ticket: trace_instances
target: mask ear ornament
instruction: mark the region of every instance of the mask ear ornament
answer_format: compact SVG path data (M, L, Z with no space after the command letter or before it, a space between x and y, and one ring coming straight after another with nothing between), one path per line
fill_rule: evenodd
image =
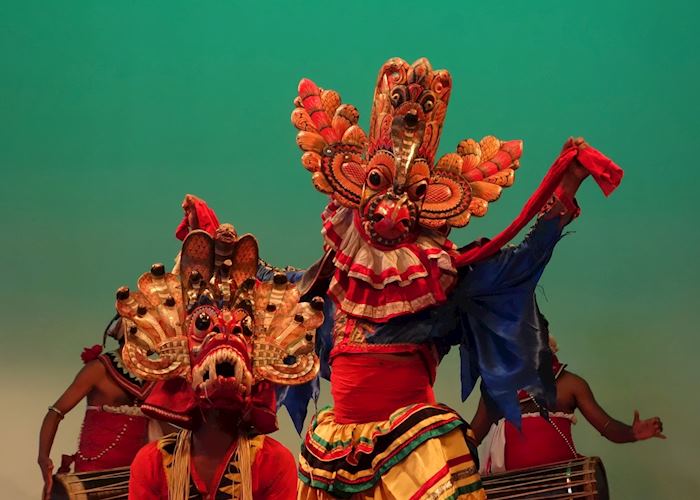
M514 171L519 167L519 159L522 152L522 142L518 140L510 141L501 141L492 136L488 136L477 142L471 139L461 141L455 153L448 153L440 158L432 174L420 215L420 224L427 228L463 227L468 224L472 215L480 217L486 214L489 203L499 198L503 188L511 186L514 181Z
M313 379L318 372L320 364L315 351L315 331L323 322L323 299L316 297L310 303L299 302L300 294L296 286L288 282L285 275L275 277L272 282L258 283L255 294L255 301L260 307L256 308L255 325L253 340L254 375L258 378L285 385L295 385L305 383Z
M299 83L299 97L295 100L296 108L292 114L292 122L299 131L297 135L297 143L304 152L301 163L311 172L314 185L320 192L327 194L343 206L355 207L359 205L366 174L366 169L363 153L367 145L367 139L363 130L357 125L359 114L354 106L342 104L336 91L320 89L313 81L304 79Z
M132 293L127 287L121 287L117 292L116 309L127 322L124 348L121 355L127 368L138 377L148 381L164 380L178 376L189 377L190 369L187 336L183 334L182 319L184 313L181 302L174 298L180 295L179 281L176 276L165 272L159 263L152 267L151 272L141 276L138 281L138 291Z

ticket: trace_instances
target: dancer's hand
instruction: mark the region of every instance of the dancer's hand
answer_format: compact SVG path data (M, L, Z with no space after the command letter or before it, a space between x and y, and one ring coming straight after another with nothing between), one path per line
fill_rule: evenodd
M565 143L562 148L562 152L568 148L574 146L579 150L584 149L589 146L585 139L582 137L570 137Z
M575 159L567 173L573 180L579 183L589 175L588 170L584 167ZM563 146L562 151L572 146L576 147L580 151L588 147L588 144L583 137L570 137Z
M574 213L578 214L579 210L573 201L576 193L584 179L590 175L589 171L574 157L564 174L558 187L556 193L560 200ZM574 146L579 151L589 146L584 139L580 137L576 138L570 137L563 146L562 152Z
M182 205L183 210L187 211L188 208L193 207L194 203L198 201L202 201L200 198L194 195L190 194L186 194L184 198L181 207Z
M44 481L44 485L42 495L42 500L49 500L50 498L53 482L53 472L54 466L51 458L47 456L48 457L39 457L38 462L42 475Z
M202 200L196 196L191 194L187 194L184 198L181 206L187 219L188 226L190 231L200 229L195 207L197 202L202 202Z
M635 409L632 427L635 439L639 441L657 437L662 439L666 439L666 437L663 433L663 425L661 419L658 417L653 417L648 419L640 420L639 412Z

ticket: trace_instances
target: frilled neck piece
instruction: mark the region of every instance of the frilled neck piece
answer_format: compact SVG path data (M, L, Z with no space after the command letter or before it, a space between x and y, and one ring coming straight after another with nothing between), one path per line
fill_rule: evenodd
M335 251L334 261L336 270L329 287L329 294L344 313L376 322L385 322L394 317L416 312L444 301L449 290L456 281L457 273L452 260L456 253L456 246L444 236L436 232L423 231L412 241L390 248L380 248L371 243L362 228L357 211L331 202L322 215L323 225L322 232L326 246Z

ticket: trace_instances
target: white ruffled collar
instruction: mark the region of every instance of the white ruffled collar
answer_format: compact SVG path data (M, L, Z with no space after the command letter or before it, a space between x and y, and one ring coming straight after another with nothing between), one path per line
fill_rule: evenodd
M334 207L330 205L324 213L324 227L322 231L325 243L336 252L335 263L337 268L347 273L350 277L362 280L370 284L375 288L382 289L390 283L398 282L398 286L407 286L417 278L423 278L429 276L429 271L421 257L436 261L441 273L457 274L450 255L456 250L453 243L440 233L426 231L420 234L414 242L390 249L377 248L365 239L355 222L355 210L344 207Z

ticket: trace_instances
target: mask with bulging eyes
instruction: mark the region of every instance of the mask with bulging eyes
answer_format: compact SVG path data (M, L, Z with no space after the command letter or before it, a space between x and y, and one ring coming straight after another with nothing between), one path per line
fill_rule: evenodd
M185 327L189 341L190 362L192 373L192 386L203 407L225 408L231 410L242 408L249 397L254 380L252 362L250 355L252 348L251 342L252 330L247 326L248 336L244 335L243 325L250 324L250 316L246 313L240 314L240 309L233 312L210 305L202 305L195 308L186 320Z
M224 409L245 415L254 409L254 398L264 390L270 390L270 383L288 385L306 383L317 375L319 364L315 351L315 330L323 321L323 301L318 297L309 302L301 302L299 292L283 273L277 273L271 282L260 282L255 277L258 264L258 242L249 234L233 240L231 228L221 227L214 238L204 231L191 231L184 241L181 255L179 276L165 272L163 265L156 265L138 280L138 291L132 292L123 286L118 292L116 305L119 312L133 326L127 333L123 354L124 362L132 373L146 380L167 380L181 376L190 383L199 407Z
M400 58L392 58L380 70L376 85L368 135L358 126L359 114L353 106L342 103L336 91L319 89L311 80L302 80L291 121L300 130L296 140L303 152L302 163L312 174L313 183L318 190L331 196L340 206L356 209L363 235L370 243L389 248L414 240L425 229L447 233L451 227L466 226L472 215L481 216L486 213L488 202L498 199L502 187L511 186L522 149L521 141L501 141L489 135L479 142L469 139L460 142L456 151L435 160L452 86L450 74L444 70L433 70L428 59L420 59L410 65Z

